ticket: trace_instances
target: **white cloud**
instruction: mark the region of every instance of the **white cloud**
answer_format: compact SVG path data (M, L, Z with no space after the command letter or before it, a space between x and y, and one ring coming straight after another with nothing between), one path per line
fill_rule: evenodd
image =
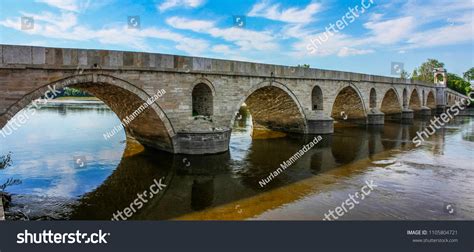
M412 16L417 17L417 22L431 22L437 20L455 17L462 12L471 10L471 15L474 8L472 0L441 1L438 0L424 1L409 0L404 4L400 10L401 15Z
M98 29L91 29L85 26L77 24L77 15L71 12L65 12L58 16L48 12L44 12L39 15L24 13L35 18L34 29L28 30L21 30L20 22L20 18L7 19L0 22L0 25L33 35L63 40L82 41L86 41L95 40L101 43L105 44L122 45L120 46L131 47L141 50L151 50L147 39L161 39L171 41L175 43L175 48L189 54L198 55L206 50L210 46L206 40L190 38L175 32L165 29L152 28L140 29L129 29L127 25L121 25Z
M289 53L294 57L306 57L310 56L313 57L317 56L321 57L333 55L336 55L340 57L344 57L354 55L358 55L367 54L376 52L372 49L367 48L367 44L365 40L356 38L340 33L334 33L332 37L329 34L326 41L326 36L323 32L312 36L302 38L292 45L293 50ZM310 53L307 48L310 43L312 38L317 48L314 53ZM320 43L314 38L316 38L323 38L323 40L318 40L322 42Z
M221 54L227 54L233 50L227 45L218 44L218 45L213 46L212 49L213 52Z
M370 21L364 24L364 27L370 30L372 35L370 42L381 44L392 44L397 42L403 40L408 37L412 34L416 26L415 18L411 17L402 17L400 18L383 21Z
M72 12L63 12L59 15L48 12L43 12L39 14L28 13L26 12L20 12L24 16L32 17L35 21L35 25L40 25L42 28L41 24L46 24L48 28L53 28L59 31L63 32L69 29L74 27L78 24L77 20L77 14Z
M192 8L196 8L204 4L205 0L166 0L159 5L157 7L161 12L166 11L166 10L178 7Z
M473 32L474 23L471 16L467 18L464 23L458 24L454 24L428 30L412 34L408 40L409 45L406 47L411 49L416 48L431 47L448 45L452 45L474 41Z
M289 23L309 23L313 21L313 15L317 13L321 10L322 5L318 3L312 2L304 8L294 8L282 9L280 4L275 4L271 5L269 2L264 0L254 5L251 10L247 15L251 17L263 17L267 19L279 21Z
M189 30L202 33L210 30L211 29L215 28L215 26L214 22L210 21L202 20L195 20L184 18L174 16L167 19L166 18L166 23L174 28L178 29L182 29Z
M362 55L372 53L375 51L370 49L365 50L361 50L347 47L342 47L337 54L338 56L343 57L357 55Z
M82 9L86 9L89 5L90 4L90 0L36 0L36 2L44 3L56 8L62 9L63 10L76 12Z
M241 50L273 50L279 47L275 41L275 38L268 32L254 31L235 27L227 28L220 28L216 27L215 23L211 21L199 20L195 20L178 17L170 17L165 22L173 28L189 30L199 33L207 34L215 38L220 38L233 43L239 46Z
M301 24L291 24L283 27L281 31L281 38L285 39L290 38L305 38L310 36L316 33L316 30L308 28Z
M461 0L448 4L433 0L422 3L412 0L406 1L392 1L386 4L382 4L352 25L362 27L362 32L358 29L342 30L320 45L314 54L310 54L307 47L311 40L320 36L324 37L324 27L330 23L315 24L314 19L323 9L321 4L315 0L304 6L287 6L266 0L260 0L250 8L248 16L283 22L280 26L273 25L259 31L228 26L223 27L213 20L196 19L174 16L166 19L166 23L174 29L169 28L151 27L139 30L129 29L125 24L109 26L98 29L92 29L83 23L79 23L78 14L85 8L93 8L95 3L88 0L35 0L60 9L59 13L42 12L38 14L20 13L24 16L32 16L35 20L35 30L20 30L20 18L11 18L0 21L0 25L12 28L24 33L55 39L50 41L70 40L75 41L97 41L103 44L130 47L141 50L153 50L151 38L173 42L176 49L194 55L205 55L209 53L213 56L244 60L250 57L260 60L265 58L274 59L290 55L294 57L334 56L343 57L368 54L381 50L397 53L408 53L412 49L467 43L473 40L472 0ZM157 8L161 11L177 8L196 8L203 5L206 0L164 0L157 4ZM178 30L194 31L199 38L193 38L183 34Z
M379 13L374 13L370 15L369 20L372 21L380 21L384 15Z
M234 49L236 48L231 48L230 46L222 44L218 44L213 46L212 45L211 51L217 55L221 55L220 56L224 55L226 59L244 61L254 61L244 56L243 57L239 50Z
M362 25L367 29L367 33L356 37L347 35L341 31L333 36L328 36L329 40L319 43L316 39L327 37L323 32L312 35L307 28L296 26L291 26L287 28L288 34L297 39L293 45L291 54L295 57L320 56L326 56L335 55L342 57L372 53L379 49L388 50L392 50L399 53L406 53L408 49L423 48L464 43L474 40L472 34L473 20L470 12L459 12L460 8L466 6L458 3L448 8L452 10L456 10L458 14L443 24L439 17L435 18L430 14L426 13L421 16L398 16L387 18L383 15L378 13L372 14L367 22ZM311 40L316 41L317 49L315 52L311 53ZM433 10L442 16L446 15L445 10ZM433 27L434 22L438 22L434 28L424 28L427 27ZM424 19L427 14L430 18Z

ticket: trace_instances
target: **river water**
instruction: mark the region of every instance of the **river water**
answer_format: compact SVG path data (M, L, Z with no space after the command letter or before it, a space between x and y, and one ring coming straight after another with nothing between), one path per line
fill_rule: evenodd
M251 139L251 118L243 109L232 133L229 153L202 156L174 155L144 148L133 140L127 140L122 131L106 141L102 135L121 122L104 104L63 104L46 106L40 109L19 129L5 138L0 137L0 156L11 153L11 165L0 171L0 185L9 178L21 180L21 184L9 186L5 190L12 195L12 202L7 211L7 219L111 219L114 213L131 205L137 198L137 193L143 192L161 178L166 187L145 203L131 218L151 220L175 219L198 220L235 220L246 219L269 220L322 220L330 210L334 211L351 197L368 183L375 185L363 199L339 216L338 220L429 220L474 219L474 120L470 117L458 117L450 124L439 130L419 147L415 147L410 140L427 125L427 119L417 119L411 124L388 122L382 127L371 127L336 122L334 135L324 135L319 143L263 187L259 183L316 136L289 136L271 139Z

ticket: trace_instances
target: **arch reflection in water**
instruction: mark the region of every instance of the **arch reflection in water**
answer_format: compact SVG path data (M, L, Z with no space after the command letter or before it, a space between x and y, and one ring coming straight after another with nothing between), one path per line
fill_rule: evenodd
M10 177L23 180L21 184L9 187L7 191L14 195L12 205L9 212L15 219L20 210L32 219L45 217L55 219L64 218L71 204L85 193L93 190L105 180L112 172L119 162L125 147L124 141L125 135L118 135L113 141L105 142L100 138L104 128L111 124L118 123L118 118L104 104L61 105L47 103L30 116L29 120L6 138L0 139L0 153L10 153L14 161L9 169L0 172L0 181ZM85 157L87 163L82 167L75 166L74 159L75 155Z
M38 118L34 128L25 128L25 132L14 136L16 141L0 145L2 153L11 150L18 169L8 169L10 174L0 173L0 176L12 175L22 178L24 189L17 188L16 197L35 194L51 197L61 195L68 199L75 196L80 198L69 207L62 210L68 213L59 217L73 219L110 219L113 213L127 206L157 178L165 177L166 190L147 202L141 210L134 215L132 219L169 219L212 208L257 195L265 191L270 194L272 189L289 185L314 176L318 176L342 165L368 158L383 151L408 147L411 140L423 126L423 121L417 121L412 125L404 125L389 123L377 129L360 126L352 126L336 127L334 136L324 136L322 141L263 189L259 186L258 181L280 166L281 162L288 159L314 136L289 135L283 138L251 140L251 115L243 111L236 121L229 152L216 155L194 156L172 155L164 152L146 149L129 141L122 158L117 159L118 166L115 170L108 168L105 173L103 163L107 159L91 156L87 172L76 171L75 176L70 177L66 182L85 185L82 190L72 194L62 194L61 188L55 187L54 183L32 183L36 176L32 176L31 170L37 169L38 173L50 168L49 163L37 162L30 170L24 168L25 163L41 159L38 155L48 155L53 165L65 161L59 156L50 153L73 153L76 147L94 152L98 150L84 143L85 139L96 137L103 142L91 142L99 146L104 143L101 137L102 129L96 134L91 134L95 128L87 130L88 125L77 125L78 119L95 115L111 116L111 111L92 108L75 110L64 106L67 112L61 120L54 108L40 109L44 114ZM44 152L38 154L35 146L29 149L23 144L29 136L44 133L44 127L50 127L55 124L68 128L69 131L54 132L60 136L47 135L42 139ZM450 130L444 130L432 140L444 142L444 134L450 134ZM72 118L75 124L58 124L64 119ZM123 150L108 148L115 153L122 156ZM440 153L444 150L438 148L432 149L433 153ZM113 146L126 147L117 140ZM51 181L55 180L54 174L47 174ZM23 200L22 204L34 203L34 201ZM352 172L344 172L345 176L351 176ZM62 143L61 139L67 139L67 143ZM95 118L95 123L102 120ZM74 135L70 135L72 128ZM106 173L106 177L99 176Z

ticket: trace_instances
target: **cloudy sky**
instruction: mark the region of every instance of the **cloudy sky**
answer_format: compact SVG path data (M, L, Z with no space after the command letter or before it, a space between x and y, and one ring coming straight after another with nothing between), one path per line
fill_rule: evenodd
M327 0L287 0L283 1L263 0L140 0L0 0L0 43L57 47L107 49L154 52L230 59L288 65L309 64L316 68L350 71L391 76L391 62L401 62L409 73L428 58L435 58L445 63L448 71L459 74L474 66L474 25L473 18L474 0L415 0L411 1L387 0L349 0L345 1Z

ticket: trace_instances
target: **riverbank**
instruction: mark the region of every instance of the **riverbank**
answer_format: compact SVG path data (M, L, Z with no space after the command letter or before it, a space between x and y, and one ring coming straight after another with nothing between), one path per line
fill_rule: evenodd
M48 100L48 103L57 104L104 104L101 100L95 97L60 97L50 100Z

